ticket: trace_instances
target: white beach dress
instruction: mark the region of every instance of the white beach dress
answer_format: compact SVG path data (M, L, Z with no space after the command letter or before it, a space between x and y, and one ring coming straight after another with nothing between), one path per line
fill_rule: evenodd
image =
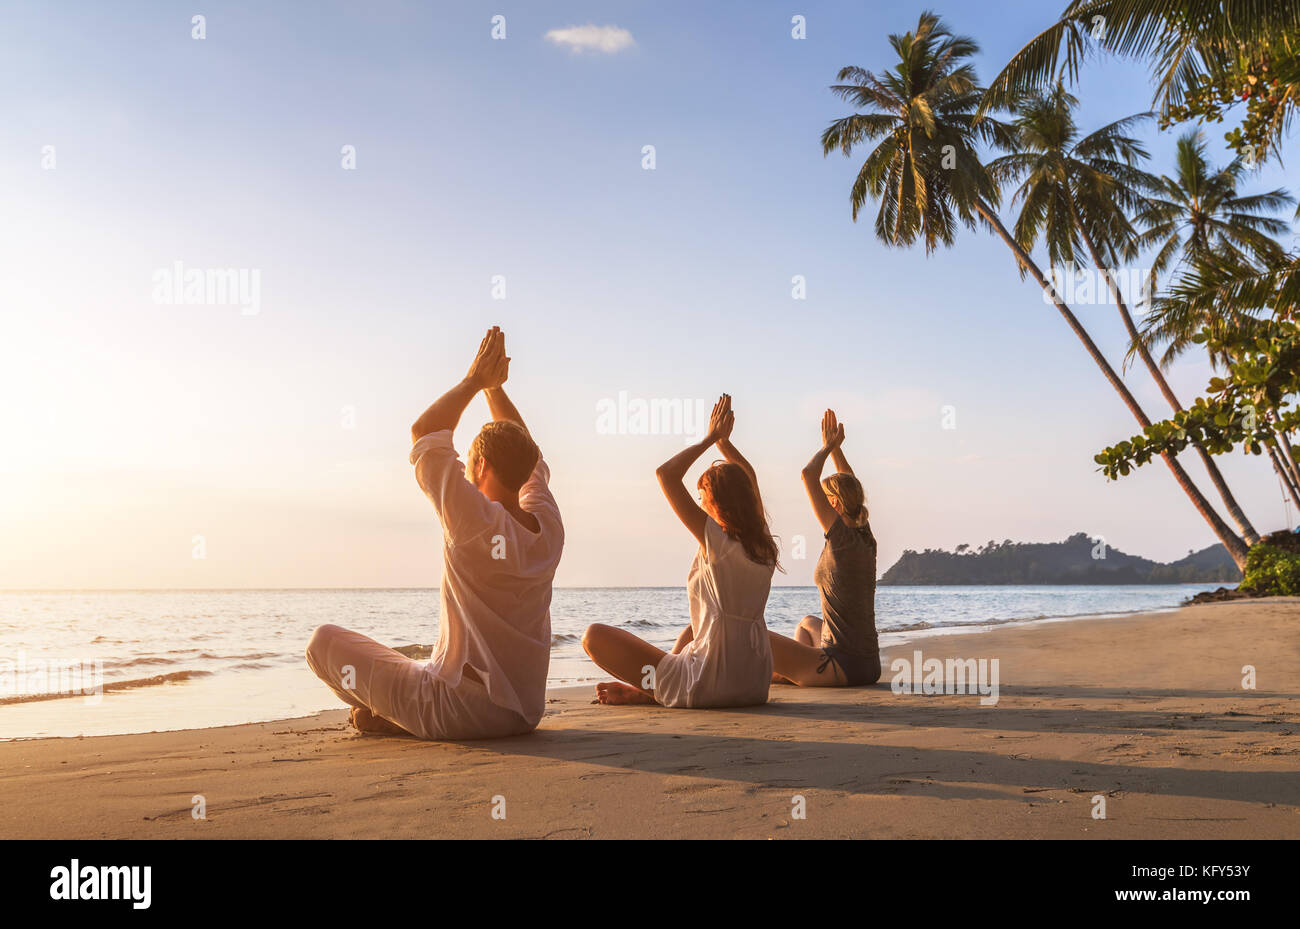
M450 430L424 435L410 450L417 482L434 506L442 522L444 564L439 635L431 661L414 661L358 632L333 625L318 627L306 651L311 669L346 702L366 709L426 739L473 739L517 734L534 729L543 715L551 644L550 606L553 579L563 549L564 533L559 511L548 487L549 469L541 457L519 494L519 507L537 518L541 531L534 533L521 525L498 503L490 500L465 478L464 466L454 448ZM479 681L463 673L467 665L477 673Z
M756 705L767 702L773 662L764 615L774 568L750 560L741 543L732 539L711 517L706 519L705 544L698 550L687 581L693 639L680 653L665 655L656 668L654 694L662 706L698 708Z

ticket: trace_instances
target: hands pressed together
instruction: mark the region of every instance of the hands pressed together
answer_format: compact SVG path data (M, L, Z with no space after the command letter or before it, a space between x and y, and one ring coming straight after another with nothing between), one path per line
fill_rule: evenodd
M823 443L823 447L828 451L833 451L841 446L845 438L845 430L843 425L838 423L835 411L827 409L824 414L821 427Z
M731 408L731 398L729 394L723 394L715 404L711 414L708 436L710 443L721 443L729 440L735 421L734 413Z
M479 389L488 390L502 386L508 377L510 359L505 353L505 335L499 327L493 326L485 335L467 374L467 379Z

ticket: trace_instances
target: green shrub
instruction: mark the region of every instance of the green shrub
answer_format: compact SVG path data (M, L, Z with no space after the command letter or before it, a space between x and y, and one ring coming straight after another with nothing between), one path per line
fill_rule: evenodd
M1288 551L1266 542L1260 542L1250 549L1241 588L1257 595L1300 596L1300 552Z

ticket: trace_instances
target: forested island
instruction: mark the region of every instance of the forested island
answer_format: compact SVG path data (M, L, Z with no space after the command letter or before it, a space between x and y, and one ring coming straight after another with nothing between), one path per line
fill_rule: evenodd
M1049 585L1086 584L1105 585L1239 582L1242 574L1222 544L1216 544L1169 564L1123 553L1079 531L1062 542L1044 543L989 542L977 548L962 544L953 551L930 549L920 552L908 550L881 577L879 584L896 586L991 585Z

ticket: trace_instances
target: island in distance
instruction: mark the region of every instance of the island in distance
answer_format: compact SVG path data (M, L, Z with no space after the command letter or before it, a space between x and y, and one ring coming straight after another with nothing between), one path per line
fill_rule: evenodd
M1166 564L1125 553L1078 532L1061 542L1043 543L990 542L976 549L964 544L952 552L943 550L905 551L897 562L884 573L878 584L897 586L988 585L1106 585L1240 582L1241 573L1221 543L1189 554L1185 558Z

